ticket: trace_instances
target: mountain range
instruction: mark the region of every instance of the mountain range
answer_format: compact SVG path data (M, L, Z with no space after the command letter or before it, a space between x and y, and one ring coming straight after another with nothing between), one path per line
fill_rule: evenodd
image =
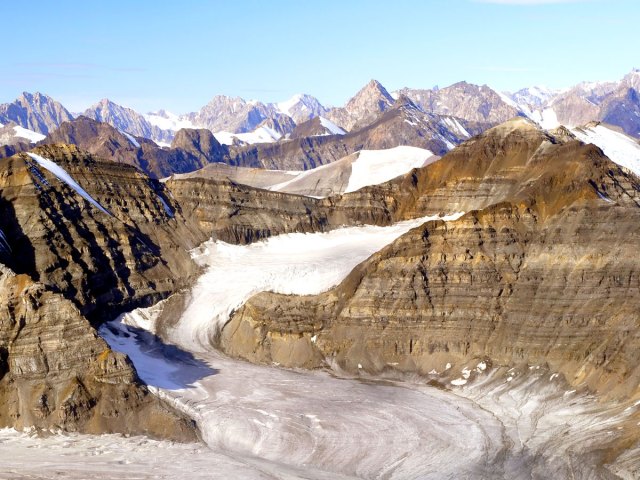
M179 115L162 110L153 113L143 114L104 99L85 110L82 115L111 125L117 129L137 137L147 138L162 146L169 146L177 131L183 128L205 128L211 131L222 144L241 145L272 142L303 136L334 134L339 131L350 132L363 128L392 107L399 97L404 96L425 113L452 117L494 126L515 116L526 116L546 128L554 128L560 125L574 127L593 121L601 121L622 128L625 133L636 137L640 135L640 70L634 69L622 79L614 82L582 83L565 90L552 90L541 87L525 88L512 94L498 92L485 85L481 86L460 82L444 88L422 89L405 88L389 93L382 84L373 79L359 91L342 107L330 108L323 106L314 96L299 94L281 103L268 103L218 95L198 111ZM63 105L44 94L32 94L25 92L12 103L0 105L0 124L13 123L18 126L45 136L74 117ZM304 125L317 118L323 127L310 129ZM4 144L20 141L3 137Z

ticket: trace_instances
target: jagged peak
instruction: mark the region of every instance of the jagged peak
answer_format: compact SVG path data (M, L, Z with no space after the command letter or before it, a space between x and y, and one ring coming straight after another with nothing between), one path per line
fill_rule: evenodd
M23 91L18 100L22 99L26 101L27 103L40 102L43 100L48 101L54 101L52 97L37 91L33 93L25 91Z

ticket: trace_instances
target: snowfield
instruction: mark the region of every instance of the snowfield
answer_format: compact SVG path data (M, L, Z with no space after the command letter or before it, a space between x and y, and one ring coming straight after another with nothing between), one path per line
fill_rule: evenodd
M328 179L333 174L338 174L341 170L349 169L348 182L343 186L339 183L334 183L335 189L332 194L353 192L367 186L380 184L407 173L414 168L421 168L441 158L434 155L431 151L417 147L405 146L399 146L390 149L378 150L362 150L333 162L309 170L298 172L290 172L296 176L283 182L270 186L268 190L301 194L296 188L305 183L316 186L323 176ZM321 199L323 195L309 195L305 191L305 195ZM312 187L308 189L317 193Z
M406 221L387 227L368 226L341 228L326 233L306 234L301 233L282 235L248 245L233 245L218 241L208 241L193 252L193 257L198 264L206 269L193 288L183 314L171 329L171 338L176 344L193 352L204 352L210 349L211 341L233 311L240 307L249 297L262 291L272 291L285 294L309 295L322 293L341 282L355 266L409 230L439 217L433 216ZM134 324L153 331L153 325L135 320ZM462 212L441 218L446 221L460 218Z
M235 139L237 139L248 144L261 143L271 143L275 142L281 138L281 134L268 127L262 126L255 129L254 131L245 133L234 133L222 131L214 133L214 136L218 142L224 145L232 145Z
M46 138L46 135L41 134L31 130L25 128L21 126L14 126L15 137L26 138L31 143L36 143Z
M571 131L577 138L585 143L591 143L597 146L615 163L632 171L637 175L640 175L640 144L637 139L634 139L624 134L611 129L601 124L571 129Z
M54 162L39 155L27 152L27 155L31 157L34 161L47 170L78 193L81 196L95 207L104 213L111 216L111 214L94 199L61 167Z
M338 135L343 135L346 133L344 130L334 123L326 118L322 116L320 116L320 122L322 126L328 130L331 134Z
M369 185L375 185L383 183L407 172L414 168L419 168L427 165L427 160L431 158L435 159L434 155L431 151L420 148L408 146L400 146L385 150L361 150L357 159L352 165L352 172L345 193L352 192Z

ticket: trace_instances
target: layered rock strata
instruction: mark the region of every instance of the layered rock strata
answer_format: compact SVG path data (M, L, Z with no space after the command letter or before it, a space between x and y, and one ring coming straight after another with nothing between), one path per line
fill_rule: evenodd
M470 212L456 222L430 222L410 232L357 267L340 285L322 295L301 297L262 293L255 296L233 315L218 340L227 353L253 361L312 368L332 363L347 371L440 373L462 385L480 361L486 368L524 364L543 364L563 375L571 385L585 385L605 397L632 398L639 395L639 302L640 268L635 253L640 235L640 180L606 158L598 148L569 139L562 141L543 133L521 120L492 130L455 150L442 160L388 184L343 196L341 200L386 194L388 210L395 219L433 212L465 210ZM466 378L457 378L461 368L473 365Z

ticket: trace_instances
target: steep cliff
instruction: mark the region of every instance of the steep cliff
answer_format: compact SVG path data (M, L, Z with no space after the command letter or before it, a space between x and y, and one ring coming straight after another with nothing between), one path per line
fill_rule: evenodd
M180 208L169 196L161 183L151 180L133 167L111 162L102 162L70 145L48 145L32 150L38 157L55 162L77 186L57 176L25 152L0 162L0 225L14 254L3 261L17 273L24 273L74 302L83 313L93 319L108 318L135 305L155 302L181 287L195 270L187 251L204 239L202 233L181 215ZM83 197L78 188L93 200L93 204Z
M98 433L114 432L147 435L183 441L196 441L195 429L193 423L173 411L138 382L135 371L124 355L111 351L73 304L25 275L18 275L0 264L0 406L0 427L31 428Z
M631 398L638 394L640 338L638 334L640 267L635 252L640 233L640 180L607 159L597 147L549 136L521 120L498 127L456 149L440 161L414 172L402 180L341 197L385 194L395 199L387 202L395 219L442 210L470 212L456 222L431 222L413 230L357 267L340 285L322 295L301 297L262 293L253 297L236 313L222 331L219 341L225 352L254 361L301 367L317 367L331 362L348 371L440 373L439 381L457 380L462 385L481 361L486 368L521 365L546 365L573 385L584 384L606 397ZM471 368L467 378L458 378L461 368Z

